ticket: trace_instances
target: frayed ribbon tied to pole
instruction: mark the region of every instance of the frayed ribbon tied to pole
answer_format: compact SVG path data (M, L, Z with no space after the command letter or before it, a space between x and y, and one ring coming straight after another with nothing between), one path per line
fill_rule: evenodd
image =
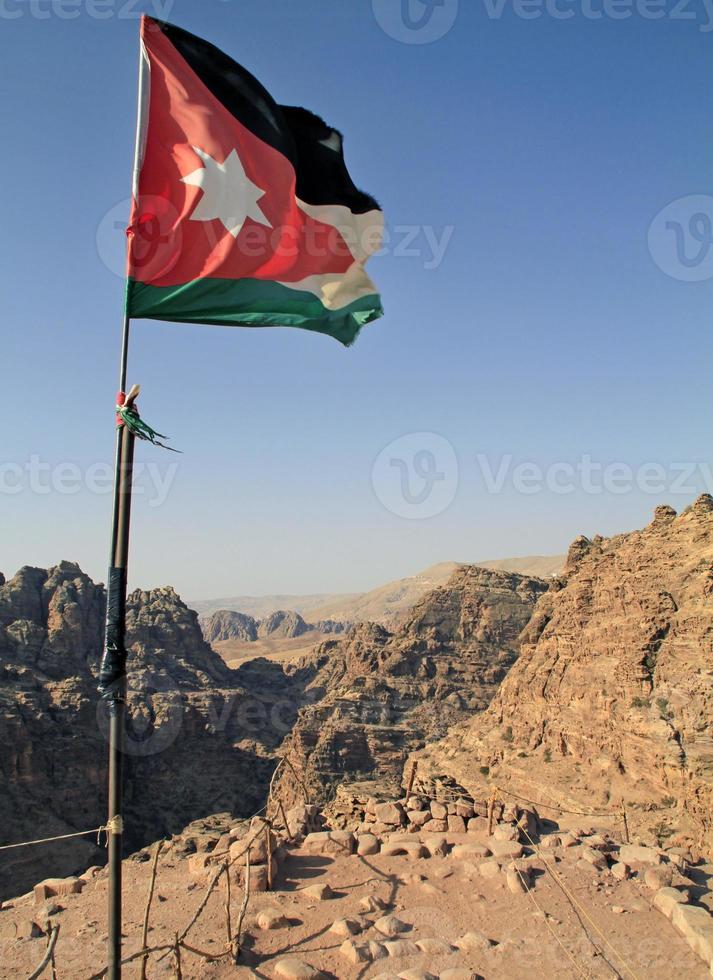
M117 427L126 426L129 431L137 438L174 452L181 452L158 440L170 438L155 430L139 417L139 413L135 405L135 401L140 391L140 385L133 385L128 393L118 392L116 403L116 421Z

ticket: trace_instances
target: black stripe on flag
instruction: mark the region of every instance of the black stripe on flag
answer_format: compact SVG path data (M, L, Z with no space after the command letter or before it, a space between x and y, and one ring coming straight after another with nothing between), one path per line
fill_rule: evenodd
M296 173L296 192L298 198L311 205L337 204L346 206L354 213L363 213L380 208L374 198L356 188L348 172L343 154L343 138L339 132L326 124L320 117L303 108L279 105L253 75L215 46L176 26L147 17L163 32L191 68L211 92L235 118L263 141L283 154L292 164Z

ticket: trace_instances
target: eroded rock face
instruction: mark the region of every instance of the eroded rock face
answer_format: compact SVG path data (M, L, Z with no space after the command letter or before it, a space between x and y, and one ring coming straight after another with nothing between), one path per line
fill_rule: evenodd
M446 586L435 590L417 604L407 622L395 634L376 624L358 624L344 640L329 640L317 647L314 654L288 669L314 703L302 709L294 731L286 743L286 754L294 769L283 768L280 786L286 797L301 798L296 773L309 785L311 799L325 799L333 786L344 781L379 780L388 784L398 783L406 755L428 741L442 736L452 724L487 706L518 653L518 636L530 617L537 598L548 589L542 580L470 566L461 566Z
M216 811L229 811L238 816L256 811L263 803L266 786L274 765L273 753L292 724L296 713L295 686L278 665L259 660L233 672L203 639L196 616L169 587L131 594L126 607L129 687L127 729L125 834L127 851L179 829L191 819ZM3 844L90 829L106 822L106 713L96 694L96 678L102 645L105 593L73 563L65 562L49 570L25 567L0 587L0 800L0 822ZM0 896L19 893L42 878L64 875L106 858L90 837L5 852L0 870Z
M258 639L258 621L251 616L230 610L220 610L209 616L203 617L199 620L204 637L208 643L230 640L238 640L246 642L252 642Z
M509 778L535 800L578 801L580 806L610 809L622 796L632 805L630 820L659 839L683 830L708 851L713 850L713 740L711 733L713 701L713 499L706 494L678 516L670 506L657 507L652 523L642 530L609 538L577 539L570 550L565 573L540 600L526 630L521 654L488 711L460 726L421 756L421 769L449 772L475 792L486 765L499 782Z
M298 613L294 611L278 610L259 622L258 633L259 638L274 637L288 638L300 636L311 628Z

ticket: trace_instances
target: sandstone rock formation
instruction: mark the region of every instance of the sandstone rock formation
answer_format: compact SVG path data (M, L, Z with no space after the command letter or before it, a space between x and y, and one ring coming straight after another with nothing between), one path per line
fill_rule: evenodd
M277 665L253 661L247 668L232 672L204 641L195 615L170 588L132 593L127 606L127 645L129 649L129 723L127 731L125 824L127 847L136 847L182 826L189 820L221 809L241 816L260 808L274 763L273 753L294 720L297 689ZM106 820L106 715L96 693L96 672L101 653L105 595L74 563L64 562L52 569L24 568L0 587L0 810L1 843L46 837L99 826ZM65 874L105 856L90 836L44 847L22 848L5 852L0 870L0 896L11 888L15 893L49 875Z
M310 629L299 613L293 611L277 610L260 622L258 629L258 637L263 638L274 636L279 637L294 637L302 635Z
M345 632L351 628L351 624L334 620L320 620L315 623L307 623L300 614L294 611L277 610L261 621L248 615L230 610L221 610L200 618L199 623L205 639L210 644L234 640L242 642L255 642L259 639L275 638L286 639L302 636L306 633L313 631L324 634L337 634Z
M208 643L237 639L246 642L251 642L257 640L258 632L258 621L251 616L230 610L221 610L205 617L201 617L199 621L204 637Z
M449 773L475 793L486 776L533 799L582 809L618 807L621 796L628 801L631 823L660 841L682 832L709 853L713 848L713 652L713 499L705 494L678 516L670 506L657 507L652 523L642 530L609 538L578 538L570 549L564 576L541 598L525 632L521 655L488 710L454 729L443 741L428 748L421 756L420 771Z
M445 734L450 725L487 706L518 653L518 636L530 617L537 599L548 587L542 580L462 565L444 587L435 590L417 604L405 625L394 633L376 624L359 624L345 639L325 641L311 656L287 668L312 703L301 710L295 729L284 745L293 770L283 769L280 792L299 800L299 787L295 785L293 771L301 773L314 799L324 799L340 781L378 780L388 784L398 783L404 759L414 749Z

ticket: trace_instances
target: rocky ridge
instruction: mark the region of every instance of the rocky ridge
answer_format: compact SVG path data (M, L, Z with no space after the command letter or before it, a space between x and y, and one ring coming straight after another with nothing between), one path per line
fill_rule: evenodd
M529 619L538 597L547 590L547 583L539 579L461 565L444 586L433 591L416 605L406 623L393 634L379 624L358 624L345 639L324 641L310 656L286 668L304 692L307 705L301 710L294 730L284 744L284 754L292 765L283 769L279 788L289 799L299 796L293 773L300 773L314 800L328 799L337 783L380 780L387 788L398 782L406 755L429 740L443 736L452 724L486 708L518 654L518 636Z
M520 656L487 711L468 720L419 754L419 772L447 773L475 793L487 782L508 786L528 798L581 810L616 810L624 797L632 823L652 841L676 840L713 853L713 568L713 499L705 494L679 515L669 506L657 507L653 520L645 529L608 538L578 538L570 548L565 571L538 603L524 636Z
M132 593L127 602L127 636L129 685L126 769L126 843L133 848L183 826L188 820L220 808L239 816L260 807L274 764L274 752L293 722L299 696L293 682L274 664L256 662L233 672L202 638L196 617L170 587ZM102 646L105 592L70 561L48 570L26 567L0 586L0 741L6 748L0 756L0 823L3 843L54 836L99 826L106 820L106 712L96 693L96 677ZM46 876L48 868L60 875L104 857L91 836L54 844L51 850L35 847L5 852L0 870L0 895Z
M205 639L210 643L238 640L244 642L254 642L259 639L274 638L295 638L312 631L325 634L335 634L347 632L351 624L333 620L320 620L314 623L307 623L300 614L293 610L278 610L261 619L230 610L221 610L200 618L199 623Z

